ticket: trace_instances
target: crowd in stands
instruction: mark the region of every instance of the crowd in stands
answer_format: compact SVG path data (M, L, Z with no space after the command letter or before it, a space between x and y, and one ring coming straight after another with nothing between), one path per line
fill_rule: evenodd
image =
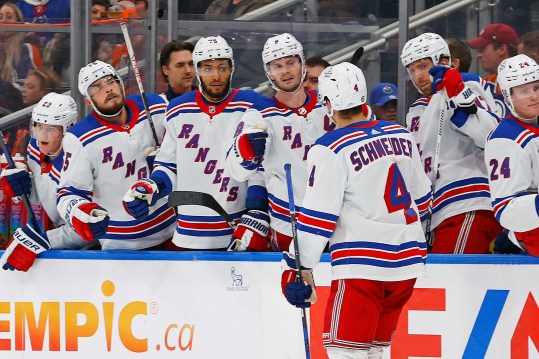
M519 36L512 26L500 23L488 25L475 39L448 38L443 41L449 52L442 59L431 56L415 58L412 49L410 57L403 56L402 65L406 67L419 93L406 118L406 124L420 146L426 172L437 185L432 208L432 229L435 239L433 253L488 253L495 252L522 253L499 224L488 195L488 169L482 163L486 138L502 118L510 117L515 107L507 102L507 97L497 80L499 63L518 54L525 54L535 61L539 60L539 31L535 30ZM243 108L238 115L236 127L223 129L227 134L226 145L248 125L257 133L256 127L275 106L290 110L295 117L311 119L316 126L296 137L291 133L279 136L290 136L292 148L306 147L298 164L306 160L307 149L324 133L335 127L316 105L319 76L331 65L319 55L305 59L302 51L291 52L290 56L298 61L280 63L263 49L264 70L276 94L272 100L264 99L250 92L239 92L238 103L225 101L234 88L231 82L234 64L231 52L217 59L226 59L217 67L198 68L206 59L196 61L195 44L174 40L161 46L159 62L161 72L160 97L152 98L149 111L155 111L154 120L161 122L168 104L168 111L178 111L178 117L191 116L181 112L193 105L212 118L223 111L234 112L237 106L255 106L250 110ZM228 165L237 178L221 177L229 148L214 139L208 142L221 145L223 158L214 158L220 169L206 167L207 174L217 170L214 180L222 186L215 196L226 190L230 198L254 196L258 206L234 209L235 220L240 223L256 223L265 229L258 231L245 225L241 233L221 228L236 243L231 247L252 250L286 250L292 236L287 226L291 219L281 213L286 201L282 192L285 186L266 174L260 174L259 165L264 161L264 169L279 173L282 161L259 156L254 145L262 140L250 135L235 143L232 151L237 155L237 163ZM47 94L65 92L69 85L69 35L64 33L50 34L35 32L0 31L0 116L39 103ZM0 8L0 24L32 23L60 23L69 18L70 1L59 0L39 1L22 0L17 2L5 2ZM166 157L158 151L151 151L156 161L148 170L147 176L138 176L152 182L148 188L138 182L132 183L131 203L124 203L127 213L136 219L145 202L153 205L158 198L137 192L139 187L169 191L185 184L176 178L176 158ZM98 60L111 78L99 85L106 88L119 78L116 71L129 63L126 46L118 35L100 34L93 39L92 60ZM365 117L397 123L397 86L384 81L371 88L365 106ZM95 24L111 18L125 17L144 18L148 10L148 0L125 1L93 0L91 15ZM441 153L435 153L434 125L426 131L426 119L440 114L440 109L424 99L443 93L435 87L449 81L455 82L454 87L445 91L453 107L450 118L445 124L446 131ZM215 0L207 6L204 19L216 20L239 16L273 2L249 0ZM30 139L35 135L25 124L3 131L11 151L26 156ZM182 224L196 220L226 226L226 222L180 211L178 215L179 235L195 237L192 232L198 230L210 239L213 229L181 228ZM204 147L200 139L191 137L192 130L175 123L170 116L167 131L185 139L185 153L193 154L191 148ZM297 66L304 68L299 89L295 87L296 77L280 78L280 71ZM190 239L173 242L182 249L227 249L228 245L211 243L204 247L190 246ZM489 75L483 79L469 72L474 51L479 65ZM239 181L265 181L268 190L250 186L242 196ZM95 84L89 83L83 94L99 116L101 110L90 91ZM171 249L175 244L150 242L134 249L161 248ZM469 160L465 167L476 166L477 173L464 176L456 168L463 165L464 158ZM478 103L469 103L460 98L463 88L470 89ZM136 52L142 50L144 38L136 34L131 38ZM474 193L452 187L473 180ZM202 149L193 157L193 162L204 162L207 155ZM125 218L110 217L113 228L120 228ZM163 215L164 210L150 211L150 222ZM457 146L464 151L457 159L449 149ZM449 183L443 176L439 181L440 173L450 173L455 174ZM85 187L70 196L85 198ZM255 152L245 156L247 140ZM473 127L471 118L480 118L481 126ZM138 103L138 99L130 99L118 106ZM214 82L205 79L212 74L220 74ZM190 173L200 169L187 167L181 173ZM129 86L118 81L122 92ZM439 41L428 36L421 41ZM270 139L275 136L269 122ZM116 211L124 211L120 200ZM66 218L77 217L72 213L64 214ZM300 175L308 179L306 168ZM72 190L78 182L74 181L68 187ZM423 68L425 58L431 61ZM470 244L481 239L481 244ZM277 38L283 42L293 40ZM186 101L187 93L193 97ZM267 202L260 206L261 198ZM127 119L135 114L128 112ZM244 111L247 116L240 121ZM148 148L140 148L141 154Z

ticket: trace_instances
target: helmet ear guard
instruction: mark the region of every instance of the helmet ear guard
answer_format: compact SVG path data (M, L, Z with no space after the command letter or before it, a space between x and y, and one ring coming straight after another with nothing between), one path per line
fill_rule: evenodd
M282 91L270 77L269 71L270 73L269 62L286 57L293 56L299 57L302 68L302 77L299 87L292 92L295 92L302 87L306 74L304 53L303 52L303 47L299 41L291 34L287 33L283 33L269 38L266 42L262 52L262 59L265 73L272 87L273 88L278 91Z

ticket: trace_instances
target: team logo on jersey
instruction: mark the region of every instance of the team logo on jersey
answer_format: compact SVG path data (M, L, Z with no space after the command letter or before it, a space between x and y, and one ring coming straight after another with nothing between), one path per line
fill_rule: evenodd
M307 110L303 107L302 107L298 109L298 113L301 115L305 115L307 112Z
M376 134L380 134L380 132L374 129L373 129L371 133L371 134L375 135Z
M209 112L210 114L214 114L216 111L216 110L215 106L209 106Z

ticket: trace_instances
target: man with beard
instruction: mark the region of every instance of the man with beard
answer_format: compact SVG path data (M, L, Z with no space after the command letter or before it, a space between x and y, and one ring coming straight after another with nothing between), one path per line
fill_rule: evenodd
M147 148L156 146L140 94L125 98L123 82L112 66L100 61L95 61L82 68L79 73L79 91L85 98L85 102L92 107L94 111L77 124L64 136L63 143L65 155L57 195L58 210L70 226L85 240L99 239L103 249L166 249L174 229L174 211L169 208L164 198L156 198L156 204L143 220L134 220L124 209L119 194L125 193L133 184L148 176L149 171L144 153ZM158 137L162 137L164 133L163 119L166 106L157 95L147 95L147 100Z
M227 169L232 177L239 181L262 179L268 191L269 203L269 212L271 216L271 245L273 250L278 251L288 250L292 237L285 172L283 167L285 163L291 163L294 186L294 199L299 211L305 191L304 185L309 177L306 161L308 151L319 137L334 128L321 105L317 101L317 95L312 91L304 91L305 63L302 44L292 35L285 33L270 38L266 41L262 54L262 58L266 75L276 92L275 97L257 102L243 117L244 126L242 134L238 136L227 159ZM251 143L253 148L257 147L256 139L248 142L255 136L252 132L262 134L264 130L258 128L267 128L268 141L262 142L262 156L253 157L246 143Z
M144 218L154 205L155 199L168 195L173 190L203 192L212 195L223 208L236 220L241 219L237 228L234 232L224 219L208 208L199 206L182 206L177 208L177 226L173 241L181 249L226 249L231 241L231 234L235 238L246 238L243 250L266 250L268 246L268 218L266 192L261 182L241 183L233 180L224 168L226 155L234 136L242 131L241 119L246 110L263 97L251 90L239 90L231 87L231 80L234 69L233 51L224 38L220 36L201 37L194 48L193 57L195 72L200 84L199 89L172 99L168 106L165 125L166 133L159 153L156 158L154 170L149 178L134 184L124 197L125 207L134 218ZM239 243L233 239L233 246Z

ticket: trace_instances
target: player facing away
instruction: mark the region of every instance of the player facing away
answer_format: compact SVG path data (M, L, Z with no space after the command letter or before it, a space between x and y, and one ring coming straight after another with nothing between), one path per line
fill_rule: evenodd
M37 223L30 222L23 227L16 230L12 240L0 260L0 265L5 269L27 271L33 264L38 254L50 249L78 249L88 245L70 226L66 226L56 207L56 192L63 160L62 139L65 133L77 120L78 115L75 101L69 96L51 92L43 97L33 109L31 119L32 137L28 145L27 158L28 167L33 174L32 178L26 168L4 169L0 176L4 193L7 197L30 195L31 203L40 203L44 208L47 215L46 221L50 220L54 228L46 231Z
M364 75L361 70L352 64L345 62L325 69L319 77L319 99L339 128L319 138L309 152L307 165L309 176L302 184L305 188L305 196L298 218L298 246L303 276L307 283L312 283L312 269L319 263L322 252L329 240L332 262L332 278L330 295L324 318L323 342L330 359L373 359L382 357L383 348L389 346L402 308L411 295L417 277L424 275L427 247L420 219L427 211L431 197L430 181L423 170L418 150L413 137L404 127L391 122L377 120L366 107L367 91ZM283 292L290 303L298 307L309 307L315 297L313 284L295 283L294 242L284 254L282 282Z
M63 139L64 159L57 195L58 210L65 220L85 240L99 239L103 249L138 249L165 248L174 231L174 211L169 208L165 199L158 201L144 220L135 220L124 210L121 196L135 183L148 176L149 170L145 156L145 149L156 146L151 127L140 95L135 95L125 98L123 82L113 67L99 60L84 66L79 73L79 91L94 111L70 129ZM163 121L166 105L158 95L147 95L147 100L158 138L164 135Z
M518 55L502 61L498 68L498 84L507 104L511 112L497 127L490 135L487 141L485 149L485 163L489 171L489 180L492 204L496 218L504 228L510 230L509 237L514 243L523 247L532 255L539 256L539 199L537 193L539 181L539 129L538 125L539 107L539 65L532 59L525 55Z
M242 134L238 136L227 158L227 166L232 177L240 181L257 178L263 179L268 192L271 233L271 245L273 250L278 251L287 249L291 240L290 216L288 207L286 179L283 167L285 163L291 163L294 168L293 174L295 183L294 192L295 205L301 206L305 188L301 184L307 180L308 174L306 165L307 153L316 140L321 136L334 128L334 124L330 122L323 108L317 102L316 94L311 91L304 91L303 86L305 74L303 47L293 35L286 33L269 38L266 42L262 54L262 58L266 75L276 92L274 98L261 100L245 113L243 120L244 126ZM268 131L266 140L264 131Z
M234 232L224 219L208 208L200 206L178 206L177 211L177 225L173 240L176 246L185 249L226 249L234 238L247 238L243 250L267 250L269 219L267 212L267 199L264 187L253 183L241 183L231 178L225 167L225 157L235 135L241 132L241 119L246 110L263 97L252 90L241 90L230 87L234 69L233 50L222 36L202 37L195 46L193 57L195 72L200 84L199 89L173 99L169 104L166 117L166 134L155 162L156 166L149 179L134 184L125 196L125 208L136 218L143 218L156 199L165 197L173 190L202 192L212 195L231 217L241 221Z
M496 127L498 120L495 114L490 111L489 103L493 104L491 95L484 88L478 76L474 74L462 75L454 69L449 68L450 54L447 44L441 36L433 33L425 33L408 41L402 50L401 61L406 68L414 85L423 95L411 105L406 118L406 124L418 144L425 172L435 184L432 211L431 227L434 239L432 253L489 253L489 243L495 239L501 228L494 218L489 198L487 170L484 164L484 148L487 135ZM442 120L441 137L439 151L436 150L438 142L437 134ZM436 161L439 165L434 170Z

